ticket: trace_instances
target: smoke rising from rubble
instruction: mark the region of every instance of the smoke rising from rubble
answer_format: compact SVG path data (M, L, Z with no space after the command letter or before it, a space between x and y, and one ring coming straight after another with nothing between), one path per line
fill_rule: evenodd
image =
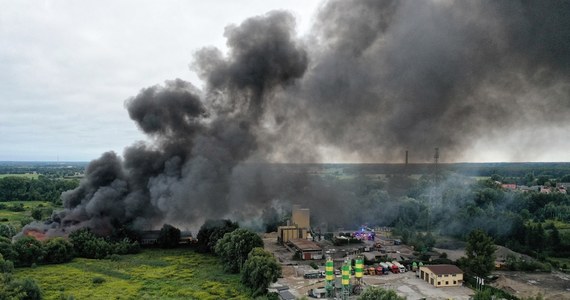
M344 224L374 221L372 213L353 221L355 211L343 209L344 205L357 200L368 204L370 213L386 203L388 195L381 194L363 196L336 188L306 175L278 172L256 162L321 162L322 147L329 147L367 162L400 161L404 149L423 154L418 160L430 160L435 146L445 149L446 160L458 159L476 141L485 136L496 137L513 129L530 130L535 126L568 126L570 58L570 2L418 1L335 0L321 7L312 33L302 38L296 37L294 19L290 13L278 11L251 18L238 25L229 25L224 32L230 52L226 55L216 48L205 48L196 52L192 67L206 83L204 91L180 79L144 89L125 103L130 116L152 142L138 142L126 149L121 157L111 151L90 163L80 187L62 195L66 210L58 216L60 223L94 227L105 231L117 224L133 224L138 228L156 227L164 222L200 226L205 219L230 217L239 221L250 220L265 212L267 218L292 202L304 204L312 209L315 220ZM385 216L398 207L383 206Z

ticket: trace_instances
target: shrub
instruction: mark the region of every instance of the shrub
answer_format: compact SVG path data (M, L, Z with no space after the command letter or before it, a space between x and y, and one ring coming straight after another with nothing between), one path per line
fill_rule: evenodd
M68 241L62 238L53 238L46 241L44 246L45 246L46 255L45 260L46 263L54 263L54 264L67 262L73 260L74 254L73 245Z
M42 219L43 215L43 212L41 208L35 208L31 211L31 215L33 219L38 220L38 221Z
M17 254L16 265L23 266L30 266L36 263L42 262L45 256L45 249L42 243L32 237L24 237L17 240L13 245L13 249Z
M5 258L3 259L9 260L13 262L17 259L18 255L18 254L14 249L14 247L10 239L4 237L0 237L0 254Z
M7 288L7 299L19 299L34 300L38 300L42 299L42 291L34 280L29 278L23 278L25 279L14 280L10 280L8 284L6 284Z
M101 277L95 277L92 279L92 283L95 284L101 284L105 282L105 279Z
M16 230L12 225L8 224L0 224L0 235L1 237L5 237L10 239L16 234Z
M79 257L91 258L95 258L99 259L104 258L110 254L111 254L112 248L110 244L104 239L95 235L88 228L84 228L76 231L70 234L69 237L70 242L73 244L75 252Z
M180 237L181 233L179 229L173 226L168 224L164 224L160 231L158 239L158 244L159 244L161 248L174 248L178 246L179 245Z

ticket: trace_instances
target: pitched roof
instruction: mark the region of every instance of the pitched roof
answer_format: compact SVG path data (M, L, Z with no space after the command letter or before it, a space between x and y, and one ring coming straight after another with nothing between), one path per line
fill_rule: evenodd
M450 274L454 274L463 273L461 269L454 265L428 265L422 267L427 268L435 274L438 275Z

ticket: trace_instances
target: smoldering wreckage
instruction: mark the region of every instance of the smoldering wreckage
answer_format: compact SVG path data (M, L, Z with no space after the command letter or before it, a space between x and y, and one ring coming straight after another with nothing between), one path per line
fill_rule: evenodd
M207 219L229 218L249 227L260 228L297 202L312 210L314 222L348 227L382 219L389 223L396 200L370 210L360 217L343 206L361 196L326 185L306 175L275 171L268 162L323 162L323 148L333 148L359 162L394 161L406 148L428 155L435 145L445 149L448 160L460 159L475 139L488 134L497 137L497 129L522 132L538 124L567 127L570 121L564 113L569 108L570 80L570 3L562 1L419 1L332 0L321 6L312 31L305 36L296 36L294 18L290 12L273 11L224 28L229 53L210 47L196 51L191 67L205 83L202 89L180 79L168 80L164 84L145 88L124 103L130 117L149 138L126 148L121 156L109 151L90 163L78 188L61 194L65 210L55 213L48 224L31 223L24 230L50 236L64 235L78 228L88 227L98 233L107 234L115 228L127 225L140 230L159 227L165 223L196 229ZM418 158L427 162L428 156Z

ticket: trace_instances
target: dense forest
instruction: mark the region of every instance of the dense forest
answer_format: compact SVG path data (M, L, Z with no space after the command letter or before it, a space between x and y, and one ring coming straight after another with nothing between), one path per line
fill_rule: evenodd
M60 203L60 197L62 192L78 187L79 179L68 179L50 178L41 174L37 179L18 176L7 176L0 179L0 202L5 201L47 201L55 203Z

